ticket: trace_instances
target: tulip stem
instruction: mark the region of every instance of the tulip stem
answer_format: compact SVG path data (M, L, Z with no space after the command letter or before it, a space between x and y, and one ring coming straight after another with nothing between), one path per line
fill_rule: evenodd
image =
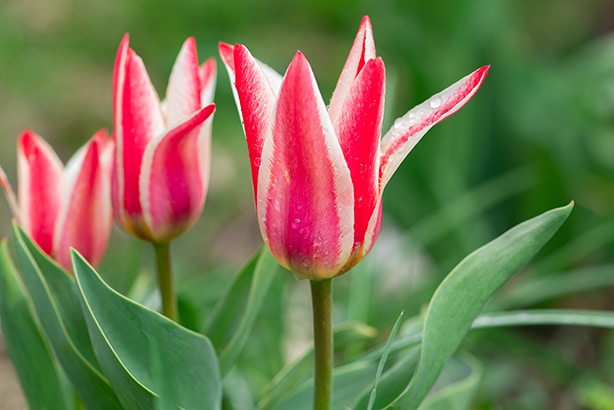
M315 370L314 393L314 410L329 410L331 406L332 385L333 353L332 312L332 278L320 281L310 281L311 287L313 318L314 340L314 358Z
M177 302L173 283L170 252L170 243L153 243L156 259L159 289L162 303L162 314L176 322L178 321L178 317Z

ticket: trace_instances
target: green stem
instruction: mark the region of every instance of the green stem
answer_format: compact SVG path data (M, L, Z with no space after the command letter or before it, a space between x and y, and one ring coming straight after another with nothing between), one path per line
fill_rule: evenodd
M162 311L163 315L176 322L178 319L177 302L173 284L170 251L170 243L153 243L156 259L159 289L162 303Z
M315 370L314 393L314 410L329 410L331 406L332 384L333 354L332 311L332 278L320 281L311 281L311 288L313 317L314 339L314 358Z

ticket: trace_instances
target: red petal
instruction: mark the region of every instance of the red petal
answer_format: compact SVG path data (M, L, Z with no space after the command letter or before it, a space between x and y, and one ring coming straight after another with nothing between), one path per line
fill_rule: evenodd
M187 119L195 112L201 108L201 85L199 69L199 64L195 41L193 37L189 37L184 43L174 65L170 77L166 97L166 109L165 116L167 126L171 126Z
M250 160L254 193L258 192L258 174L261 163L262 148L265 136L270 129L275 105L275 93L266 76L258 63L244 46L237 44L234 48L234 64L236 79L235 85L240 107Z
M322 279L340 274L351 252L353 241L353 193L350 174L310 68L303 55L298 53L290 65L281 87L271 136L266 138L262 157L263 165L260 171L260 184L258 188L258 212L262 233L272 252L280 262L294 272L312 279Z
M141 219L141 208L138 182L144 150L148 143L164 131L164 123L158 97L151 83L142 60L128 46L128 36L125 36L120 45L116 61L114 76L114 135L116 143L116 152L114 176L114 209L120 223L125 226L128 221Z
M53 248L53 233L62 198L60 193L63 165L51 147L39 136L28 129L19 137L18 146L18 195L20 214L20 220L24 228L38 245L47 253L51 255Z
M201 173L201 168L210 164L203 164L203 153L200 129L200 125L214 113L215 106L211 104L196 112L192 117L152 143L147 149L143 161L143 168L140 184L142 194L143 216L151 234L150 240L157 242L167 242L190 228L200 215L204 203L206 186Z
M380 190L383 190L388 181L406 156L432 126L442 121L456 112L473 97L483 82L490 66L485 66L475 71L433 97L412 109L402 117L396 120L393 126L382 139L382 153L380 165Z
M355 214L354 227L354 241L355 247L360 247L364 242L368 225L379 198L379 148L381 127L384 108L385 80L385 67L380 57L368 61L353 84L341 114L334 123L335 129L347 163L350 170L354 189Z
M376 57L371 23L367 15L362 20L357 34L343 69L341 73L330 103L329 112L331 119L335 122L337 117L341 115L344 109L346 100L349 96L353 81L359 74L366 62Z
M71 271L70 247L74 247L91 263L96 266L103 257L112 228L112 213L109 195L110 191L110 169L104 162L103 158L107 136L106 132L102 130L95 134L86 147L86 151L75 165L78 172L75 180L67 188L67 196L58 216L58 220L55 230L53 254L57 261L67 270Z

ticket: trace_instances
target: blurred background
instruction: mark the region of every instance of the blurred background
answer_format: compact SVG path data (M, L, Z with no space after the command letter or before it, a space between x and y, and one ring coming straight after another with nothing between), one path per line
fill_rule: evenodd
M531 265L493 299L492 309L544 307L614 309L614 3L610 0L479 0L451 1L402 0L222 1L108 0L103 2L68 0L5 0L0 3L0 163L16 188L16 140L21 131L29 127L49 141L64 161L100 127L111 129L111 80L116 49L123 34L130 33L132 47L143 58L158 92L163 95L174 59L186 37L195 35L201 60L217 55L217 41L244 43L260 59L282 73L298 48L309 58L325 100L329 99L363 15L371 17L377 49L387 66L386 128L407 110L482 65L492 65L482 89L464 109L429 132L396 173L385 193L384 228L376 249L356 271L337 280L336 321L361 321L377 331L367 344L384 341L400 310L418 315L443 277L467 254L519 222L574 199L576 206L569 220ZM484 364L484 374L474 409L614 409L614 336L596 329L547 327L472 332L463 346ZM254 211L244 138L226 72L218 59L217 109L213 129L212 181L203 215L196 227L174 243L183 309L193 314L195 329L203 319L200 312L213 304L234 273L261 244ZM298 346L310 329L307 286L287 275L276 284L280 290L262 314L279 319L263 321L245 358L246 368L260 368L247 380L257 390L294 351L270 347L271 323ZM150 248L116 229L101 270L118 289L130 289L135 272L150 270ZM20 393L10 382L11 370L5 364L0 379L0 404ZM0 201L0 236L10 236L10 211L5 201ZM291 319L304 316L304 326ZM274 352L262 359L262 350Z

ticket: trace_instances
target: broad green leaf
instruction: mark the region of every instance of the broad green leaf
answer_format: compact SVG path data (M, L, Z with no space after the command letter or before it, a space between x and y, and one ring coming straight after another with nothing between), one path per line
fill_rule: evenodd
M17 253L25 286L30 296L48 340L60 364L81 400L87 409L98 409L105 410L122 408L106 377L101 372L91 346L85 321L81 312L77 290L73 279L38 248L16 224L13 228Z
M72 402L68 400L70 393L63 383L50 347L30 305L29 297L26 293L22 283L8 253L6 239L0 242L0 322L6 347L19 379L30 409L66 410L71 408Z
M420 360L416 371L404 392L390 407L407 410L416 409L422 401L436 380L447 361L453 354L469 329L473 321L493 294L537 253L565 221L571 211L573 203L565 207L554 209L518 225L471 254L458 264L442 282L434 294L428 307L423 330Z
M220 302L214 311L213 317L206 329L205 334L211 334L212 339L220 354L220 363L223 375L227 373L231 368L247 341L254 322L261 308L274 276L281 272L278 264L266 247L259 252L236 277L225 296Z
M420 410L460 410L469 409L474 396L478 387L482 372L482 365L474 358L466 354L450 360L444 369L433 391L419 407Z
M124 407L130 409L153 409L157 398L162 391L162 404L172 403L186 409L219 409L221 405L221 381L217 359L212 345L208 339L183 327L161 315L140 305L118 293L105 284L95 270L77 253L73 251L72 260L81 302L96 355Z

